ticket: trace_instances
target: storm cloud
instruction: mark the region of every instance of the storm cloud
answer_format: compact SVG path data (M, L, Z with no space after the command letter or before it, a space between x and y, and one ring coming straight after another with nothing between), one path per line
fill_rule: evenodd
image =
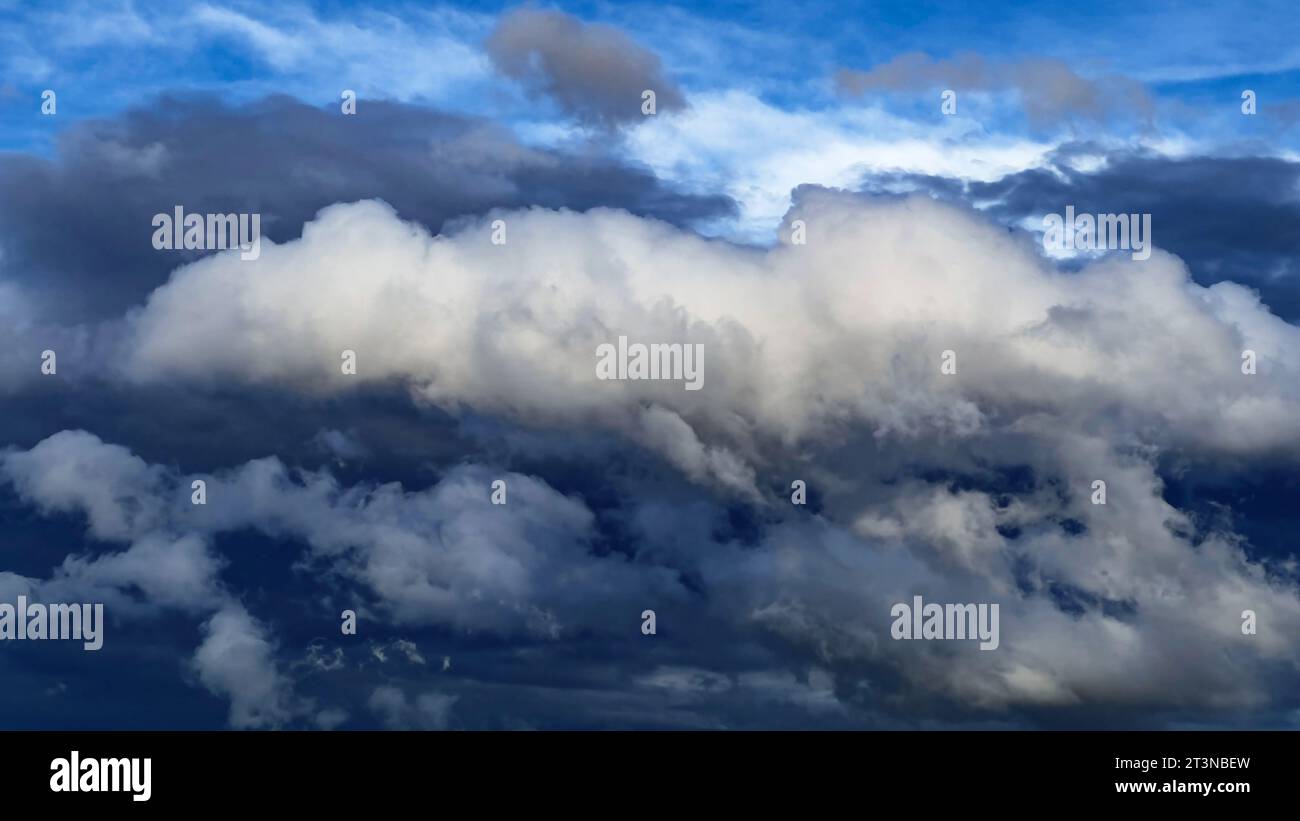
M1115 59L1131 27L1116 25L1110 52L1026 57L990 7L963 40L1003 38L1011 47L963 55L963 42L869 8L865 33L852 20L756 11L741 26L679 8L646 19L634 10L337 9L310 5L283 15L204 6L189 15L142 4L38 53L29 47L72 25L60 12L16 28L0 185L0 497L4 556L0 596L104 603L104 647L90 654L61 642L13 642L0 657L9 726L40 728L813 728L1294 726L1300 705L1300 589L1294 540L1300 457L1297 165L1287 145L1268 143L1295 90L1260 80L1260 118L1245 117L1225 65L1158 67L1144 48ZM1152 255L1047 256L1036 226L1070 204L1078 211L1153 214ZM965 641L894 641L892 607L918 595L928 602L998 604L998 648ZM153 250L153 215L259 213L262 253ZM699 346L700 381L601 378L599 349L620 339ZM891 61L824 82L882 31ZM961 93L960 115L936 121L939 89ZM46 83L60 89L57 116L30 106ZM355 116L339 111L336 86L361 90ZM1190 121L1213 98L1224 116ZM647 88L665 117L640 113ZM911 99L917 116L879 104Z
M148 107L134 109L116 118L77 124L61 135L54 159L22 154L0 156L0 241L5 249L0 278L24 302L23 321L47 318L76 322L118 315L168 278L171 269L203 252L154 250L152 218L182 205L188 213L261 213L262 235L282 242L297 236L318 210L335 202L380 196L404 216L437 232L451 219L484 213L493 207L618 208L683 224L728 215L734 208L728 197L681 194L659 182L651 173L591 150L572 154L522 145L509 131L490 122L393 102L367 100L355 116L313 107L287 97L274 97L243 106L229 106L212 98L164 97Z
M510 226L511 242L494 247L478 222L434 238L374 201L331 207L304 228L302 239L267 246L253 265L227 251L183 267L128 320L114 378L140 383L273 384L322 398L400 381L414 401L563 437L607 430L614 451L590 450L591 465L651 460L653 480L609 468L565 497L540 479L475 467L451 468L423 492L390 485L340 486L327 472L295 472L276 460L258 460L212 477L210 506L196 514L164 513L188 478L129 461L141 496L128 504L102 492L57 490L21 452L9 457L20 493L51 510L87 509L102 538L182 525L209 540L244 528L307 545L309 566L365 591L371 614L394 626L466 630L542 647L576 635L617 642L609 627L653 602L663 622L707 625L698 638L661 650L644 681L687 683L698 706L718 687L772 686L813 714L869 724L881 704L853 691L864 680L891 699L937 700L975 720L1052 708L1110 714L1149 708L1282 710L1300 658L1286 637L1300 627L1300 594L1285 561L1249 554L1229 522L1207 522L1165 499L1161 460L1171 455L1211 462L1268 459L1295 466L1299 399L1290 358L1300 334L1236 284L1196 285L1177 258L1157 251L1148 261L1102 259L1074 273L1056 269L1030 242L972 211L921 198L870 198L806 188L788 218L806 221L809 242L758 252L621 212L494 212ZM1002 644L994 654L888 640L889 605L922 591L929 599L1002 603ZM592 378L596 344L615 333L704 342L710 363L703 391ZM784 659L763 670L716 658L720 636L743 636L742 646L786 646ZM419 699L400 690L362 708L386 721L425 722ZM810 514L788 504L789 479L806 477L819 502ZM498 510L487 499L497 475L518 495ZM358 375L339 375L338 350L358 351ZM1242 637L1242 611L1254 610L1268 630ZM361 282L347 275L362 257L384 274ZM1242 374L1239 354L1248 347L1259 352L1259 374ZM1108 483L1108 505L1089 502L1095 479ZM957 352L958 373L940 373L942 351ZM714 667L700 664L694 642L714 646ZM666 683L638 687L642 699L663 699ZM433 723L452 694L439 691L429 703ZM80 437L88 455L108 447Z

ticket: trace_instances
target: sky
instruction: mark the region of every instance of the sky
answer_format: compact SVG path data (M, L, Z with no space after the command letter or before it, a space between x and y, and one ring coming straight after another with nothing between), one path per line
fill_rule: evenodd
M1295 541L1300 470L1300 49L1289 5L1210 3L573 3L0 3L0 602L102 603L103 648L87 652L78 641L2 641L3 727L52 729L1295 728L1300 717L1300 588ZM998 644L898 638L895 606L931 603L998 605ZM620 339L700 350L698 391L676 379L603 379L600 351ZM157 247L156 218L183 213L257 215L259 250ZM1149 219L1148 247L1060 248L1048 242L1046 217L1068 211Z

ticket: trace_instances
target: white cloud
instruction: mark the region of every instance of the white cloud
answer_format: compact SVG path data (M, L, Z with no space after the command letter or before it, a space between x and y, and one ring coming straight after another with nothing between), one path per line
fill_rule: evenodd
M774 494L760 545L717 544L708 526L693 534L687 515L651 507L633 518L651 549L635 563L593 554L591 511L530 477L462 465L424 491L394 485L341 487L326 473L293 472L271 458L211 478L209 494L225 501L186 519L203 534L250 527L306 543L318 567L373 590L384 616L399 624L437 624L546 641L576 630L601 630L617 601L685 602L678 568L693 568L712 616L772 633L816 656L819 673L803 697L820 704L863 662L891 667L912 688L995 710L1018 704L1259 706L1270 700L1265 669L1297 666L1300 595L1286 566L1248 560L1236 533L1198 525L1164 499L1156 465L1161 456L1294 460L1300 453L1300 384L1294 374L1300 331L1267 312L1250 292L1232 284L1198 287L1177 259L1157 251L1150 260L1106 259L1070 275L1056 270L1030 242L965 211L920 198L876 202L810 189L788 217L808 222L808 244L760 251L702 239L660 223L612 212L508 212L509 244L493 246L486 219L434 239L375 202L331 207L306 226L302 240L265 248L255 265L221 254L184 267L132 317L121 372L136 380L260 381L328 394L378 382L404 380L419 400L500 415L555 432L600 425L658 453L686 477L726 495L756 496L799 475L814 477L821 513L798 517ZM1000 603L1001 646L986 653L963 643L891 641L889 606L921 592L931 601ZM623 333L638 339L704 343L709 365L704 387L594 379L595 348ZM27 478L33 503L86 508L105 533L133 534L161 508L140 503L143 519L117 511L118 498L65 487L52 476ZM1032 481L1003 493L952 489L930 475L994 473L1005 466L1024 470ZM150 487L151 469L118 452L78 462L113 465L129 487ZM509 482L509 504L491 506L488 485L500 476ZM358 375L338 374L338 352L358 351ZM1243 609L1260 613L1260 635L1240 635ZM1260 352L1259 374L1240 373L1240 350ZM421 711L388 695L379 699L395 717ZM958 352L957 375L938 372L944 349ZM1108 482L1108 505L1090 504L1090 484ZM1067 518L1087 532L1073 537L1059 526ZM749 682L760 689L786 686L770 677Z
M457 700L458 696L430 691L418 694L412 702L397 686L383 685L374 689L369 700L369 708L377 714L388 728L400 730L409 729L442 730L447 728L451 711Z
M158 498L165 479L165 470L149 465L120 446L102 444L95 436L83 431L66 431L47 438L29 451L11 451L0 456L0 469L13 483L18 492L46 512L86 512L91 534L100 539L127 540L150 533L162 525L165 500Z
M982 134L977 123L964 117L939 117L936 101L936 123L922 123L890 115L878 108L849 106L818 110L783 110L740 90L693 94L690 110L653 118L626 135L630 156L648 165L660 177L691 191L728 193L740 205L741 213L735 232L741 237L766 243L790 205L791 191L803 183L852 188L868 172L903 171L985 181L1041 165L1056 144L1015 137Z
M302 240L265 248L255 265L222 253L183 267L130 319L131 342L121 368L132 379L240 380L281 383L327 393L394 379L406 380L419 398L453 409L462 405L555 424L594 421L653 443L688 473L735 485L772 440L788 445L832 438L845 427L864 427L877 437L982 436L999 427L1031 428L1045 418L1079 428L1148 429L1153 443L1232 453L1300 452L1300 385L1294 378L1300 330L1269 313L1248 290L1229 283L1198 287L1178 259L1157 251L1148 262L1105 259L1072 276L1055 271L1030 241L962 210L919 197L877 202L811 189L786 218L806 220L809 244L762 252L735 247L615 211L507 213L509 244L493 246L486 219L434 239L375 201L329 207L305 227ZM619 337L704 344L708 366L703 391L685 391L680 382L600 381L595 376L596 347ZM683 436L655 436L676 417L694 431L699 447ZM1241 351L1250 347L1261 357L1257 376L1240 373ZM358 374L341 375L338 362L343 349L357 351ZM958 375L941 375L938 362L944 349L957 352Z
M185 36L201 43L217 33L243 45L278 72L308 80L315 92L336 100L342 88L351 88L363 97L394 99L439 99L458 94L466 84L487 85L494 76L489 61L477 44L490 25L490 18L443 7L397 16L373 9L349 9L345 14L322 17L306 5L260 6L254 13L202 3L185 20Z
M106 444L85 431L65 431L40 442L29 451L9 451L0 455L0 478L10 482L23 500L43 511L85 514L90 534L97 540L130 543L124 551L69 554L47 580L23 580L29 595L48 601L87 601L104 603L109 624L120 624L123 619L155 618L167 610L205 618L204 637L190 665L205 688L230 700L230 722L233 727L277 727L311 705L294 699L290 682L279 673L266 631L225 588L219 576L223 564L202 534L186 531L179 501L189 502L176 476L164 467L149 465L119 446Z
M196 652L192 666L201 683L209 690L230 699L230 725L238 729L272 728L281 726L294 717L296 709L289 682L279 674L274 659L274 647L262 627L240 606L230 606L219 611L210 618L203 627L204 638Z

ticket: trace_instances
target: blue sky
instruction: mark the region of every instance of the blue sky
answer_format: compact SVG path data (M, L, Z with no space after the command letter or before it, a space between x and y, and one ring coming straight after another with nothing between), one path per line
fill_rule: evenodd
M1156 4L1094 3L1073 7L1050 3L980 4L949 3L775 4L575 4L559 6L590 20L618 25L665 58L671 75L692 91L744 90L784 110L836 108L848 104L828 89L827 77L840 68L866 69L912 51L943 58L966 50L1004 61L1038 56L1062 59L1086 77L1117 73L1147 83L1161 104L1165 130L1195 139L1230 140L1253 136L1239 121L1215 122L1234 112L1241 89L1253 87L1267 104L1300 97L1300 55L1287 27L1272 22L1285 16L1286 4L1255 4L1247 15L1230 4ZM370 96L425 101L459 111L528 118L517 99L488 79L481 44L503 4L289 4L269 9L253 4L43 4L33 8L20 3L5 8L6 147L27 149L48 140L48 131L35 129L16 103L54 85L63 91L63 120L111 114L167 90L210 90L238 100L278 91L321 105L333 100L335 87L345 83ZM980 123L991 132L1017 128L1016 118L995 107ZM895 98L881 103L913 115L930 108ZM1282 145L1295 147L1293 132Z
M1288 4L956 3L485 4L0 3L0 541L0 596L103 601L110 618L103 652L26 641L0 646L5 726L121 728L558 728L1295 727L1300 708L1300 592L1294 538L1300 477L1300 50ZM1001 646L892 640L890 606L913 599L1001 605ZM600 378L592 352L618 338L703 346L703 389ZM1066 210L1151 217L1150 257L1045 248L1042 218ZM174 210L259 215L262 253L153 247L153 219ZM359 613L358 634L339 631L342 610ZM340 110L342 89L358 92L356 115ZM639 110L644 88L659 95L653 117ZM192 481L207 482L207 505L191 503ZM489 501L494 481L506 481L510 502ZM43 90L57 92L57 113L41 114ZM658 633L642 632L644 609L657 612ZM940 109L944 89L957 90L955 114ZM1257 114L1242 113L1243 90L1256 92Z
M1050 148L1078 138L1153 148L1165 153L1295 155L1300 115L1300 55L1285 26L1270 23L1285 13L1282 5L1239 15L1230 4L1193 4L1176 9L1118 3L1068 7L1050 4L885 3L788 6L761 3L712 5L581 4L557 7L620 28L664 59L666 76L695 98L698 120L686 122L694 137L669 128L645 129L610 149L685 187L708 191L729 186L742 205L741 223L714 225L711 232L761 242L784 211L789 187L799 183L844 184L860 165L938 171L980 178L1037 165ZM286 94L313 105L333 106L342 88L352 88L365 98L410 102L507 124L525 144L560 145L589 139L550 99L530 95L495 72L483 46L503 5L339 4L242 5L125 3L114 5L15 5L7 10L1 148L50 155L60 129L81 119L111 116L169 94L212 94L228 102L250 102L270 94ZM916 52L941 60L974 53L992 65L1056 59L1096 86L1103 98L1119 95L1114 79L1133 81L1150 96L1150 113L1117 104L1096 121L1029 119L1014 88L979 89L963 95L956 118L939 116L934 83L858 96L844 93L834 80L838 71L867 71ZM45 88L59 92L58 121L30 117ZM1249 87L1259 96L1259 116L1241 115L1241 93ZM739 123L750 135L748 152L732 152L736 135L726 129ZM787 180L769 173L776 164L795 169ZM951 155L941 165L917 144Z

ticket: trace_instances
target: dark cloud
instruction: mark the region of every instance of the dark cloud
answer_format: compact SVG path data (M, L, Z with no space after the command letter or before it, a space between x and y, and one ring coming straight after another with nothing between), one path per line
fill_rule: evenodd
M756 504L710 480L698 467L734 444L727 430L683 408L675 440L621 436L572 409L594 395L580 386L547 380L565 415L491 414L486 391L518 391L519 401L538 399L542 382L520 382L539 367L496 370L470 361L476 380L445 414L408 408L396 379L368 381L334 396L286 393L288 379L236 386L208 356L252 338L262 345L240 361L309 344L272 333L301 326L325 334L354 318L321 271L330 263L345 272L414 241L417 263L403 276L395 263L354 284L391 294L384 277L427 284L425 241L373 203L332 208L333 218L352 214L367 241L350 251L331 242L345 233L308 230L291 257L269 253L245 289L195 290L173 305L199 305L219 320L224 305L275 305L263 324L234 324L210 338L172 337L199 383L172 378L104 389L107 399L72 393L85 383L50 380L25 392L12 435L28 453L9 459L17 499L3 512L24 524L26 544L48 541L96 560L12 566L48 588L103 590L117 610L131 582L149 583L158 610L180 600L151 563L159 535L193 530L209 548L188 555L212 602L169 649L208 666L194 688L230 702L229 710L195 712L178 724L519 727L1163 726L1186 716L1205 722L1260 722L1295 706L1293 651L1279 636L1300 623L1291 584L1262 566L1247 570L1225 525L1203 524L1168 506L1156 465L1134 461L1123 442L1137 441L1176 451L1227 415L1169 415L1188 406L1230 405L1239 397L1235 341L1194 300L1175 260L1102 271L1086 289L968 210L913 197L908 203L874 201L812 188L801 191L797 212L809 225L854 225L818 235L795 261L778 250L769 255L798 290L782 288L778 276L712 297L751 332L710 350L712 372L729 379L797 373L797 384L768 379L767 393L830 396L888 391L856 416L837 405L833 427L808 430L794 451L776 439L797 424L796 406L779 417L755 415L754 392L715 381L702 397L736 418L752 418ZM566 361L564 326L538 334L530 309L559 285L570 305L581 292L563 279L579 276L596 317L630 292L655 305L670 293L685 309L741 265L753 266L756 253L609 212L520 214L508 249L469 267L482 244L453 234L436 243L441 253L463 241L462 266L438 266L440 295L477 292L488 301L450 302L438 330L452 331L452 317L492 318L484 333L465 337L500 341L525 317L528 344L508 348L533 362ZM997 654L888 640L890 605L922 591L929 600L1001 602L1005 643ZM933 347L909 333L875 339L914 304L949 336L962 320L983 325L953 343L978 377L957 387L981 416L979 435L957 435L944 411L953 396L931 388L905 358L910 347ZM784 369L725 353L751 339L778 338L766 321L778 311L753 312L767 294L786 319L845 339ZM404 342L421 339L432 311L417 290L398 297L403 311L375 307L389 361ZM22 700L44 698L53 678L80 693L106 671L90 658L60 677L27 678ZM255 631L247 666L218 664L201 648L213 637ZM1260 385L1261 395L1279 397L1281 413L1250 424L1293 442L1290 379ZM212 471L208 508L187 506L178 471ZM91 522L113 544L76 546L84 528L41 527L40 514ZM1098 510L1079 487L1078 476L1104 475L1120 504ZM1275 628L1241 645L1236 614L1257 607ZM452 337L410 359L444 366L472 347ZM790 477L809 476L817 511L786 504ZM363 618L365 640L338 635L337 612L353 604ZM510 470L511 503L500 511L487 502L488 481ZM825 350L878 352L879 371L863 353L837 372ZM302 276L279 302L257 296L257 287ZM1084 362L1075 351L1096 351L1088 378L1052 369ZM191 279L222 280L220 258L190 269ZM1114 351L1128 345L1130 376L1109 371ZM659 633L641 636L638 614L656 609ZM36 444L50 430L92 429L102 441L70 434ZM411 643L425 663L397 650L375 660L373 649ZM970 349L961 340L1011 339L1001 348ZM809 335L791 334L778 352L797 354ZM1031 370L1018 363L1047 343ZM1137 637L1116 651L1115 630ZM819 305L801 316L796 294ZM1155 596L1152 589L1175 586L1181 597Z
M642 95L645 90L655 91L657 110L681 109L686 104L682 92L664 76L659 56L636 43L620 30L604 24L588 24L564 12L523 8L504 15L487 41L487 51L499 71L554 99L567 112L583 121L609 125L642 119Z
M278 242L298 236L305 221L330 204L374 197L385 199L402 215L438 231L447 220L500 207L538 206L584 210L602 205L681 224L731 213L735 206L726 196L693 196L670 190L650 172L598 154L573 155L522 146L502 126L398 103L369 102L354 116L312 107L284 96L231 108L215 100L167 98L114 119L83 123L64 133L54 160L24 154L0 156L0 276L31 291L34 313L74 321L118 315L168 278L168 273L196 252L156 251L151 244L153 215L179 206L198 213L262 213L262 234Z
M1074 144L1057 151L1046 166L1015 173L992 182L969 182L927 175L895 174L874 175L864 181L864 190L874 194L905 188L923 190L943 199L972 203L1009 224L1051 213L1063 213L1065 205L1073 205L1077 213L1151 213L1154 245L1182 257L1199 284L1233 281L1255 288L1274 313L1293 322L1300 316L1300 163L1274 157L1172 157L1137 151L1113 152L1089 144ZM1078 161L1081 157L1104 158L1104 165L1095 169Z
M222 471L274 454L285 466L267 486L213 481L207 516L228 521L209 530L210 550L181 554L221 565L202 579L217 602L206 611L119 623L102 657L24 645L0 662L16 693L0 714L12 726L254 726L258 705L270 701L272 724L360 727L651 727L1162 726L1188 720L1272 724L1293 720L1297 691L1290 659L1221 665L1202 624L1162 624L1159 598L1127 612L1128 594L1111 599L1079 581L1112 567L1115 584L1144 581L1139 571L1084 549L1087 534L1115 532L1157 567L1148 578L1202 595L1229 576L1212 540L1194 550L1164 531L1170 510L1137 506L1159 489L1189 508L1213 481L1186 487L1095 453L1096 443L1009 430L1018 421L1051 412L1049 371L1010 371L979 399L997 427L980 437L927 439L923 394L896 357L889 371L826 372L824 355L794 371L845 383L892 386L873 418L919 417L918 435L883 436L872 418L838 417L834 437L801 443L798 463L772 445L758 481L781 506L765 509L681 476L683 463L605 430L417 404L395 379L326 398L269 386L172 380L128 386L100 380L68 356L58 375L0 400L9 445L27 451L59 430L85 428L168 474ZM644 173L612 162L527 149L486 124L404 106L372 104L354 120L278 98L244 109L179 101L71 132L56 163L23 156L1 161L3 222L6 272L87 314L118 314L183 259L149 248L149 216L176 203L192 210L260 210L272 239L291 239L322 205L376 195L429 227L499 205L616 206L681 223L727 211L729 200L680 196ZM904 180L946 198L982 204L1005 223L1064 207L1155 212L1155 241L1223 279L1245 280L1262 232L1277 229L1263 262L1294 259L1294 164L1268 160L1179 160L1112 154L1106 167L1083 173L1070 164L1093 151L1079 145L1055 157L1053 167L979 185L935 177ZM65 556L86 555L74 580L128 591L137 578L155 582L149 550L114 562L117 549L149 547L152 531L108 544L85 533L96 511L50 513L74 491L87 500L127 493L134 469L97 476L55 458L31 499L0 481L0 518L14 551L4 570L58 581ZM985 600L977 569L1021 585L1005 597L1007 653L1034 636L1025 656L1075 690L1041 706L1021 695L988 708L963 690L923 686L955 668L954 682L1006 680L992 657L948 658L886 641L888 604L917 590L954 601ZM893 273L908 287L881 288L875 296L925 291L934 259L983 262L930 287L937 296L978 275L999 300L1014 304L1026 281L997 279L1012 250L1001 227L977 234L921 197L918 216L845 247L820 268L805 254L797 294L810 300L820 283L843 283L841 259L870 263L882 237L919 235L925 252L883 262L874 279ZM1270 493L1233 482L1216 491L1225 506L1272 513L1267 534L1281 557L1292 529L1283 489L1296 487L1295 472L1282 472ZM644 281L662 287L665 270L694 272L681 300L708 289L724 249L678 238L693 254L655 261ZM470 604L429 608L438 621L384 620L384 601L409 603L410 579L470 596ZM1103 469L1126 504L1104 518L1066 491L1076 462ZM1102 615L1132 625L1152 610L1142 654L1118 661L1094 628ZM201 650L209 636L255 634L250 667L224 665ZM1056 416L1051 430L1072 431L1109 419L1112 394L1092 380L1061 388L1104 397L1091 417ZM179 493L157 493L121 495L126 512L182 500L168 528L201 527ZM1206 708L1214 696L1235 694L1252 681L1268 697L1249 715ZM531 304L466 303L500 336ZM832 289L823 304L849 309L819 326L828 334L874 301ZM506 512L485 506L486 481L508 469L536 479L514 478ZM532 254L591 238L586 224L564 237L558 220L537 233ZM1091 317L1115 313L1104 305L1051 319L1085 345ZM814 475L810 511L785 506L790 475ZM523 612L563 631L484 631ZM343 606L363 614L364 640L335 633ZM311 281L278 306L277 322L320 293ZM464 580L505 543L514 551L474 584ZM1250 591L1287 628L1288 599ZM1125 344L1151 325L1142 315L1116 326ZM874 317L843 338L870 352L865 332L888 321ZM632 257L613 265L575 264L607 283ZM802 191L811 213L836 217L830 199ZM657 608L659 634L639 634L641 608ZM517 597L490 592L513 574L527 584ZM508 270L513 288L528 283L527 258ZM850 210L841 222L870 231L871 215ZM727 305L742 319L760 287ZM467 557L461 568L424 567L449 555ZM764 371L738 359L731 378ZM816 396L829 388L810 381L796 387ZM967 237L961 246L943 247L946 234ZM517 371L493 376L506 386L520 379ZM367 577L349 563L368 556ZM455 345L428 358L450 361ZM931 313L944 328L955 314Z

